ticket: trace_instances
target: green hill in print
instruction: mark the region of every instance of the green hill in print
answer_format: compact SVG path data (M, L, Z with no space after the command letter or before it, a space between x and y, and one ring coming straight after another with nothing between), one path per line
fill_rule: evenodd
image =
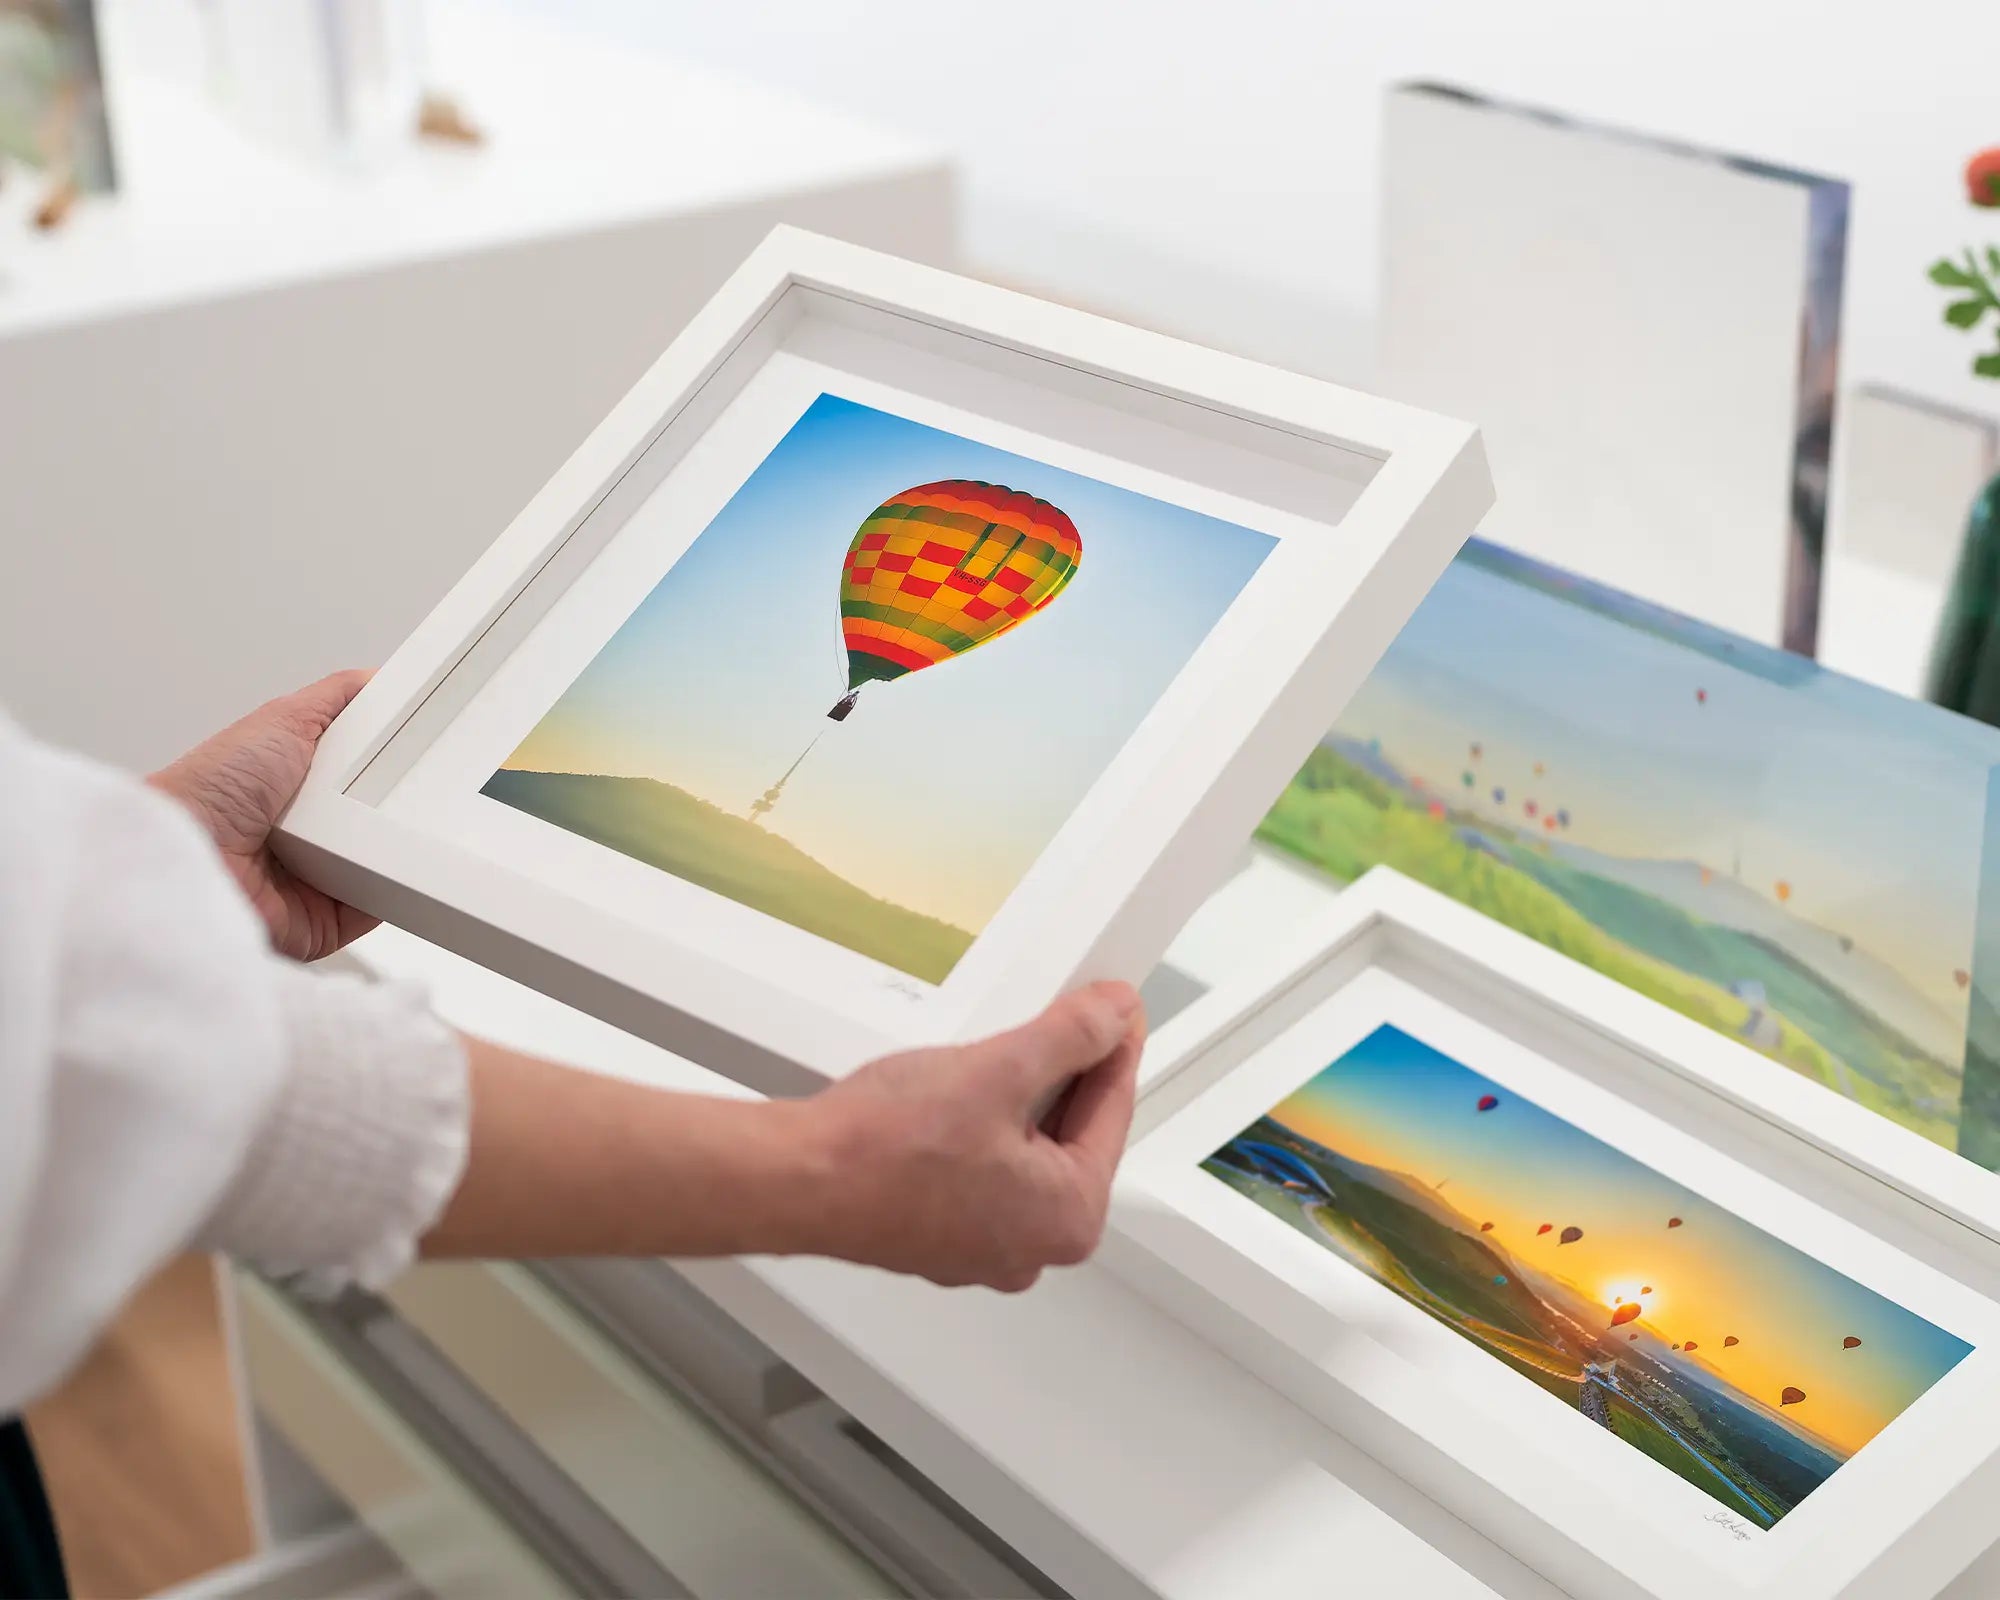
M1678 879L1703 882L1694 863L1627 862L1524 836L1468 808L1420 791L1379 751L1336 737L1318 747L1260 826L1258 838L1347 882L1383 863L1951 1149L1956 1142L1962 1075L1957 1057L1945 1060L1931 1044L1889 1018L1921 1019L1921 1002L1900 995L1888 970L1770 906L1763 926L1743 925L1746 914L1721 880L1700 891L1718 908L1714 917L1688 910ZM1844 961L1853 978L1831 977Z
M500 769L481 788L487 797L928 982L942 982L972 942L971 933L873 896L834 873L783 838L666 783L642 778Z

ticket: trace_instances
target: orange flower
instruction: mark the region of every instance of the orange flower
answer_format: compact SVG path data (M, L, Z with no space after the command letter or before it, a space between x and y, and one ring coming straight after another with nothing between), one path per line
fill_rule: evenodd
M1969 198L1972 204L1984 207L2000 207L2000 146L1984 150L1974 155L1967 164L1964 175Z

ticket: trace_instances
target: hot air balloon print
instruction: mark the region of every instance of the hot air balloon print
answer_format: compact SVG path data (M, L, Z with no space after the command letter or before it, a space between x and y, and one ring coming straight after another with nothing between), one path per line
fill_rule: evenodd
M1051 603L1074 577L1081 560L1081 539L1069 516L1035 496L977 480L941 480L905 490L879 505L854 532L841 567L837 601L847 688L826 715L837 723L851 715L864 688L953 660L1004 635ZM814 747L816 738L751 806L748 815L755 822L776 807L790 779Z
M865 518L851 540L841 571L838 606L847 661L848 691L827 715L841 721L851 712L863 687L940 664L997 639L1051 603L1076 575L1083 550L1077 528L1062 510L1030 494L975 480L944 480L910 488L884 502Z
M1559 1238L1559 1246L1566 1245L1576 1242L1583 1237L1583 1230L1579 1227L1571 1225L1564 1228Z

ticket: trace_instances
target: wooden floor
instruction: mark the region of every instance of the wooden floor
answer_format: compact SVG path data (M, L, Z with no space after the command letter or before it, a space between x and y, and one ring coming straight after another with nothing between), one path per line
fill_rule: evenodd
M234 1402L211 1264L206 1257L185 1257L169 1266L138 1294L96 1350L57 1393L29 1410L27 1422L49 1486L74 1592L91 1600L117 1600L149 1594L251 1553L253 1542Z

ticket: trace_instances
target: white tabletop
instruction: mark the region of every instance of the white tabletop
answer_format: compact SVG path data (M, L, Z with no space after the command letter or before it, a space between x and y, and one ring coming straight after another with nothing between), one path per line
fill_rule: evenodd
M1443 1600L1555 1600L1554 1588L1154 1309L1101 1266L1050 1275L1024 1298L949 1291L831 1262L758 1261L697 1264L683 1270L711 1296L1045 1570L1078 1593L1222 1600L1249 1593L1321 1593L1335 1577L1343 1593ZM394 929L381 929L355 948L372 968L427 983L442 1014L465 1028L556 1059L669 1087L740 1094L717 1076ZM1167 961L1206 985L1252 969L1332 897L1329 882L1256 850L1175 941ZM1936 588L1847 557L1829 563L1826 616L1830 663L1889 688L1916 688L1938 599ZM1991 1568L1963 1579L1953 1596L1979 1594Z
M1337 1572L1343 1593L1441 1600L1554 1600L1554 1589L1151 1307L1099 1266L1050 1275L1025 1297L948 1290L834 1262L754 1260L693 1265L685 1270L707 1293L1044 1570L1077 1593L1229 1600L1247 1593L1320 1593ZM436 1007L453 1022L528 1051L666 1087L740 1094L714 1075L395 929L380 929L354 948L372 969L428 984ZM1234 964L1251 962L1329 897L1331 889L1271 858L1258 857L1190 926L1170 958L1211 982Z
M661 55L628 50L472 0L431 0L426 9L434 74L491 141L479 150L415 142L396 160L363 169L319 164L246 139L205 92L195 42L164 25L173 9L159 0L111 0L101 6L120 186L116 196L84 199L59 231L38 235L25 226L42 187L27 173L0 188L0 335L513 244L878 175L940 160L938 152L787 96Z

